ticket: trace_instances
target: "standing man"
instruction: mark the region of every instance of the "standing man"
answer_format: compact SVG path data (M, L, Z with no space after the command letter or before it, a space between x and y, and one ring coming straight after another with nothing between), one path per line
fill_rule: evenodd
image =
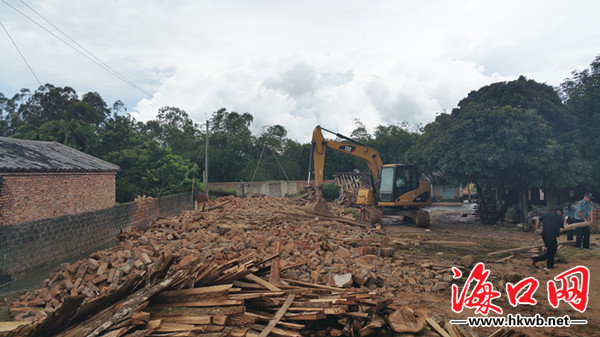
M582 222L587 221L591 224L593 221L593 204L590 200L594 198L590 192L584 194L583 200L579 201L576 212L575 217L576 222ZM576 238L575 247L581 250L582 244L584 249L592 249L589 247L590 239L590 226L575 228Z
M546 248L546 252L538 256L532 257L533 266L536 266L536 262L546 260L547 269L553 268L554 264L555 255L557 251L557 238L560 234L560 229L563 225L564 220L563 215L563 208L560 206L556 206L554 212L547 213L540 217L536 222L535 229L539 228L541 223L543 223L542 232L542 237Z

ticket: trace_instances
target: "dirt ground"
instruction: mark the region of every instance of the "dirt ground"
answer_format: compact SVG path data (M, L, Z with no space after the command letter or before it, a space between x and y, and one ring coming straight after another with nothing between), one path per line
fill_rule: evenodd
M543 243L540 236L530 232L523 232L521 228L513 224L507 225L483 226L477 223L473 215L473 204L445 206L437 204L429 209L432 218L430 229L402 226L384 226L389 237L417 239L421 240L464 241L479 243L476 247L447 247L424 245L404 247L396 246L396 254L410 260L450 266L460 266L459 261L465 255L473 255L475 262L485 262L485 267L491 271L490 280L503 295L492 302L504 310L503 316L510 313L525 316L534 316L539 313L543 317L568 315L573 319L584 319L588 321L588 325L576 325L566 328L515 328L516 331L522 332L529 336L600 336L600 326L598 318L600 314L600 259L600 236L596 234L592 235L591 244L592 250L577 250L572 246L560 245L566 238L563 234L559 239L559 250L554 268L547 271L543 269L546 263L539 263L537 268L532 266L531 257L538 254L536 250L515 254L512 259L498 263L493 262L511 254L498 255L489 257L486 253L516 247L521 247ZM591 273L589 300L585 313L579 313L567 303L561 301L558 309L552 308L547 300L546 282L563 272L578 265L586 266ZM445 320L465 318L473 315L474 309L465 309L460 315L451 311L451 288L438 292L428 292L415 294L410 291L400 291L395 296L405 298L412 307L424 306ZM535 277L540 281L540 286L534 295L538 305L520 305L514 308L508 303L506 292L496 286L505 275L511 276L520 278ZM489 335L498 328L476 328L472 330L482 335ZM469 277L466 271L461 279ZM450 270L445 274L452 275Z

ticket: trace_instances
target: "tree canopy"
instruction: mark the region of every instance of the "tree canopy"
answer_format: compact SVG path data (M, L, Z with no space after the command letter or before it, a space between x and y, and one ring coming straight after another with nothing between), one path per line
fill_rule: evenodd
M159 109L155 119L144 122L137 121L128 113L121 100L108 105L97 91L80 95L71 87L62 88L47 84L32 92L26 88L9 98L0 93L0 135L11 137L59 142L121 166L116 179L117 202L129 201L142 194L157 196L190 190L194 176L199 190L204 165L206 125L199 125L191 119L187 112L177 107L166 106ZM210 181L221 182L280 180L302 180L306 178L311 144L302 144L287 138L287 131L283 125L267 125L256 135L250 129L255 118L248 112L240 113L221 108L212 113L210 120L209 163ZM405 138L393 140L395 134L410 138L409 133L392 125L378 127L375 138L370 140L374 146L381 146L384 152L392 158L399 158L392 147L399 145L403 151L413 143L404 143ZM331 179L334 173L340 171L366 170L366 166L361 162L339 153L332 153L326 166L326 176ZM388 138L393 144L377 139L378 135Z
M573 164L573 170L577 175L586 178L579 183L586 184L591 188L596 190L600 190L600 172L597 168L600 163L600 142L597 140L600 135L600 55L598 55L590 65L590 68L580 71L574 71L571 78L565 80L558 89L561 97L567 109L573 118L570 122L571 127L569 129L570 139L570 143L575 150L579 161Z

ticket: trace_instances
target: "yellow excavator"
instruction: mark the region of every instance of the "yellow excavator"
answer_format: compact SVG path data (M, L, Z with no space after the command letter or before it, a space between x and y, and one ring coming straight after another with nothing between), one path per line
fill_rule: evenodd
M316 194L316 201L307 208L317 214L328 214L329 210L327 204L322 195L322 190L325 159L325 152L327 148L361 159L367 164L372 177L371 188L359 190L356 202L357 205L372 206L379 206L385 214L401 215L405 219L420 227L428 227L430 220L429 213L421 208L431 204L431 187L429 183L421 180L414 165L396 164L383 164L382 160L376 150L353 139L318 126L313 131L308 181L310 185L310 177L314 163L314 187ZM321 131L326 131L348 142L343 142L325 139Z

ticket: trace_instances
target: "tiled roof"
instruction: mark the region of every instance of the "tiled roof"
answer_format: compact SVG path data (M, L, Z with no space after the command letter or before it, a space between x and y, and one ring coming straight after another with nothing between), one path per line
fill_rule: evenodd
M74 149L68 146L52 141L41 141L25 140L12 138L0 137L0 172L101 172L106 171L111 172L115 172L119 170L118 166Z

